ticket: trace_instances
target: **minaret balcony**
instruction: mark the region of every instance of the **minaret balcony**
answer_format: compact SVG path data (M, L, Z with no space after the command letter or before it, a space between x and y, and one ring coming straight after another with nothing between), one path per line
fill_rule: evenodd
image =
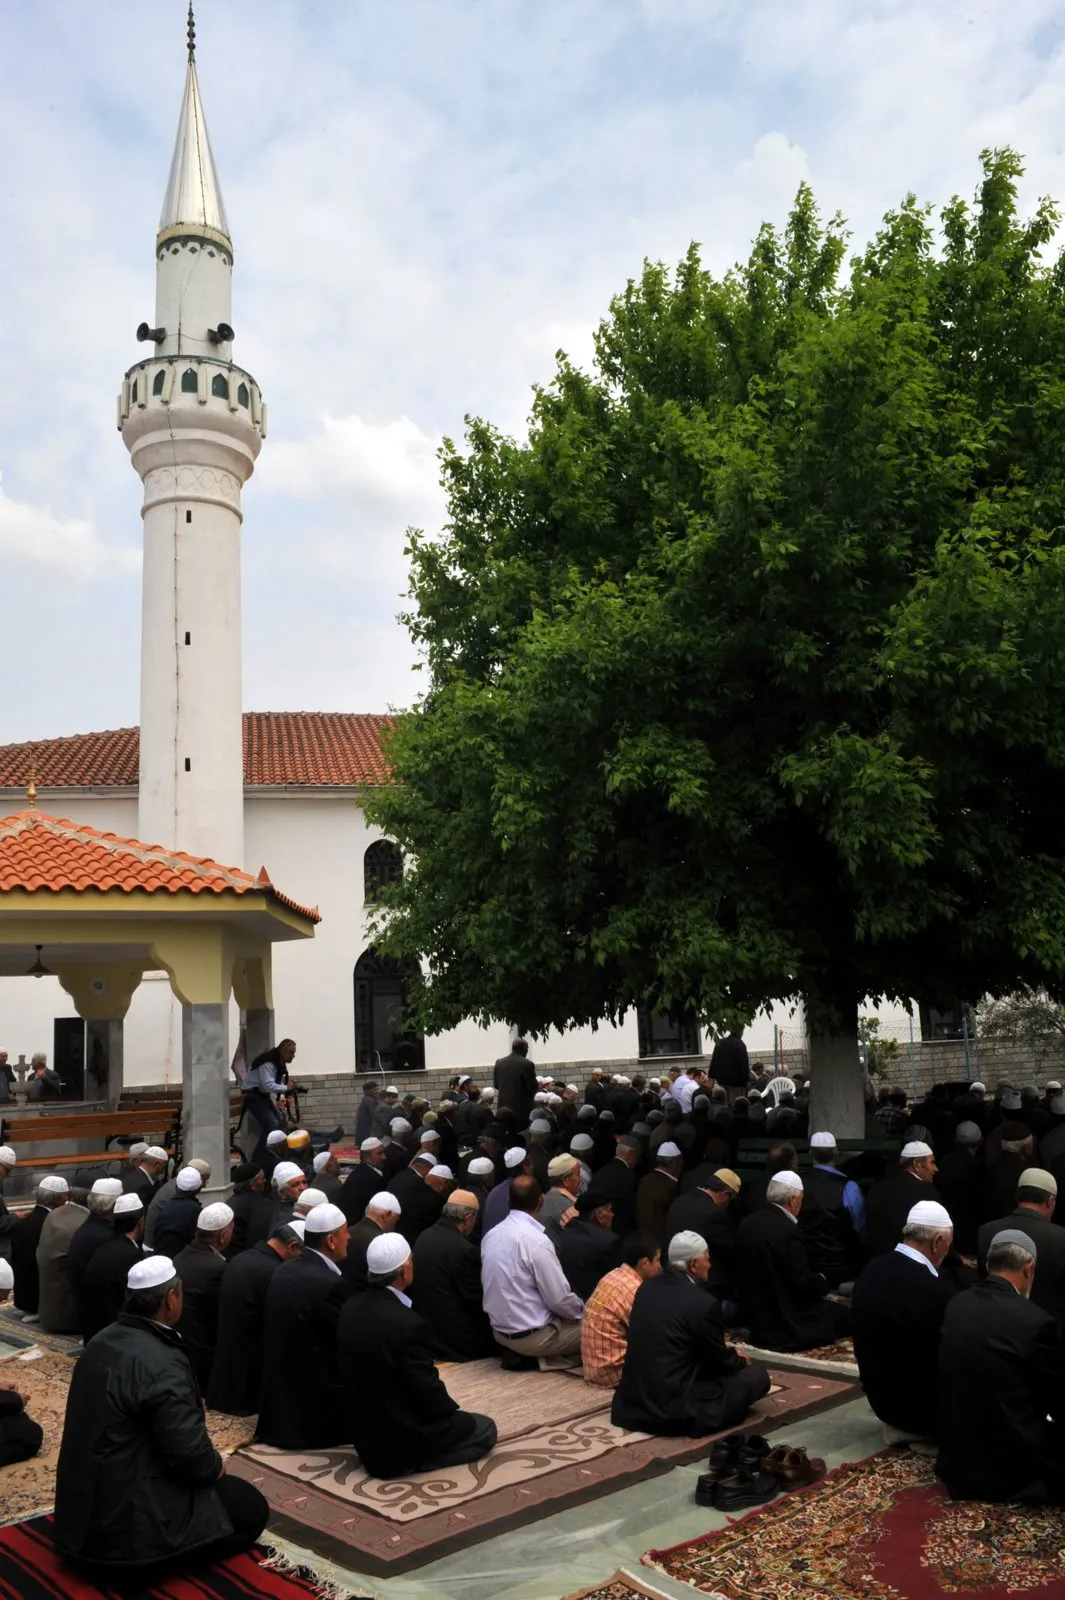
M218 357L181 355L169 357L150 357L132 366L125 374L117 404L117 428L123 432L134 413L166 408L169 413L225 412L253 427L261 439L266 437L267 408L257 384L247 371Z

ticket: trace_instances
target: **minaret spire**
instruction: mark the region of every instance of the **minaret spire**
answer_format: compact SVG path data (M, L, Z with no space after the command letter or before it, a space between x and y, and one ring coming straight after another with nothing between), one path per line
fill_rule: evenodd
M187 23L188 60L191 64L195 58L195 22L193 8L192 4L190 0Z
M161 236L174 229L192 230L231 247L228 223L210 142L197 78L195 54L195 18L190 4L187 26L188 55L185 87L167 187L158 229Z

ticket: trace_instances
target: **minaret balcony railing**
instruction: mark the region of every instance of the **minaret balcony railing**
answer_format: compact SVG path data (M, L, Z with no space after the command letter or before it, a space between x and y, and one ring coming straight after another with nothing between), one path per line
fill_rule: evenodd
M265 439L267 407L257 383L245 369L217 357L194 355L176 355L167 357L150 357L131 366L124 375L118 402L117 426L120 431L133 411L157 405L171 407L185 399L206 406L221 400L231 413L245 411L253 425Z

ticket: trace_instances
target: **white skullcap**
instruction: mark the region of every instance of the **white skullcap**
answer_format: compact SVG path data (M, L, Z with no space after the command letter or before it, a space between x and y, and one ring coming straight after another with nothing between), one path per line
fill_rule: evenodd
M954 1224L949 1212L941 1203L933 1201L918 1201L908 1212L905 1225L937 1228L943 1230L953 1230Z
M383 1147L383 1141L376 1137L371 1136L364 1140L360 1146L360 1153L369 1153L375 1150Z
M313 1162L313 1169L316 1174L321 1173L331 1158L332 1152L326 1149L315 1156Z
M439 1140L441 1136L436 1129L431 1127L423 1130L419 1136L419 1143L424 1144Z
M121 1181L113 1178L101 1178L94 1181L90 1191L93 1195L115 1197L123 1193Z
M900 1159L904 1160L919 1159L930 1157L934 1154L932 1148L922 1141L911 1141L902 1148Z
M787 1168L769 1177L769 1184L778 1184L795 1192L803 1192L803 1184L802 1179L798 1173Z
M142 1201L135 1192L120 1194L116 1199L114 1209L114 1215L118 1216L140 1211L144 1209Z
M981 1129L976 1123L967 1120L959 1123L955 1131L956 1142L966 1145L977 1145L981 1143L983 1136Z
M551 1123L542 1118L538 1118L531 1121L529 1127L530 1132L537 1133L550 1133L552 1130Z
M231 1207L223 1202L214 1202L201 1210L197 1223L198 1230L206 1232L220 1232L234 1221L234 1213Z
M320 1235L336 1232L348 1223L345 1214L338 1206L326 1202L315 1207L304 1220L306 1233Z
M126 1281L128 1290L138 1290L156 1287L172 1281L177 1277L173 1261L164 1255L152 1254L136 1262L129 1270Z
M154 1161L167 1162L169 1158L166 1150L160 1146L150 1145L144 1150L143 1155L144 1159L150 1159Z
M148 1146L146 1141L137 1141L130 1145L128 1149L128 1154L130 1158L142 1156L146 1153Z
M392 1094L395 1095L399 1095L399 1090L397 1086L393 1085L388 1085L384 1091L386 1095Z
M411 1167L428 1165L430 1167L436 1163L436 1154L428 1149L418 1151L411 1160L409 1164Z
M616 1081L620 1086L626 1087L630 1086L630 1079L626 1076L622 1075L617 1078Z
M548 1096L546 1092L541 1091L534 1094L534 1104L543 1105L547 1104Z
M287 1143L287 1135L284 1130L278 1129L274 1129L267 1135L266 1142L267 1146L275 1146L283 1143Z
M970 1084L970 1091L985 1092L986 1094L986 1087L981 1081L975 1081Z
M470 1075L463 1074L458 1076L457 1083L460 1088L465 1084L471 1081Z
M661 1079L653 1076L649 1081L651 1087L657 1088L661 1086Z
M411 1256L411 1248L407 1240L399 1233L390 1232L372 1240L368 1246L366 1258L367 1268L370 1273L383 1275L395 1273Z
M566 1092L573 1093L579 1093L579 1089L577 1085L573 1084L567 1084L565 1087Z
M829 1131L819 1131L810 1136L809 1144L811 1149L836 1149L836 1137Z
M386 1212L398 1217L402 1212L401 1202L394 1194L387 1190L382 1190L375 1194L368 1203L366 1208L368 1212L373 1211Z
M1002 1110L1016 1111L1022 1109L1022 1102L1019 1094L1012 1090L1008 1090L1002 1094L1000 1102Z
M304 1240L305 1234L305 1220L301 1218L294 1218L284 1224L296 1232L300 1240Z
M483 1088L481 1098L487 1100L495 1100L497 1092L495 1088L491 1086Z
M70 1192L67 1180L59 1176L50 1176L41 1180L38 1186L38 1193L55 1194Z
M0 1258L0 1292L12 1290L14 1286L14 1274L9 1262L5 1258Z
M276 1187L281 1187L297 1178L304 1176L303 1169L294 1162L282 1161L275 1166L273 1174L273 1181Z
M570 1148L573 1152L578 1150L585 1151L594 1149L594 1140L590 1135L583 1133L579 1133L573 1137L570 1143Z
M1057 1116L1061 1116L1065 1115L1065 1095L1055 1094L1051 1099L1049 1107L1051 1113Z
M198 1171L190 1166L181 1169L177 1175L175 1182L178 1190L190 1193L197 1191L202 1185L203 1179Z
M668 1246L668 1260L671 1265L686 1264L708 1249L707 1240L692 1230L685 1230L673 1236Z
M513 1147L505 1151L504 1162L507 1169L512 1170L521 1167L527 1158L527 1151L522 1147Z
M14 1152L11 1147L4 1145L0 1147L0 1164L10 1167L17 1165L17 1159Z
M401 1117L393 1119L389 1126L391 1134L407 1132L409 1134L412 1130L412 1124L406 1119Z
M682 1150L672 1141L665 1141L659 1146L657 1160L672 1160L682 1157Z
M493 1161L486 1157L477 1157L469 1162L467 1170L469 1174L476 1176L483 1176L494 1173L495 1169Z
M308 1187L297 1197L296 1206L305 1212L317 1205L327 1203L328 1195L317 1189Z
M442 1164L436 1164L429 1171L428 1176L445 1179L449 1181L454 1181L454 1174L449 1166Z
M556 1093L552 1092L547 1095L547 1102L548 1106L561 1105L563 1102L561 1096Z
M1060 1082L1056 1080L1049 1080L1045 1086L1046 1092L1061 1092L1062 1086Z

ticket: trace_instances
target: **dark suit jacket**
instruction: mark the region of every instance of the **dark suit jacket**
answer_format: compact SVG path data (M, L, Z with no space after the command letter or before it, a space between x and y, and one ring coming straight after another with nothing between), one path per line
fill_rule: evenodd
M937 1364L941 1325L951 1294L947 1282L904 1254L894 1251L868 1262L855 1283L852 1301L852 1333L861 1380L870 1404L877 1417L889 1426L927 1438L935 1437L937 1422Z
M511 1109L515 1114L519 1131L527 1126L537 1090L536 1074L533 1063L527 1058L513 1052L507 1056L496 1061L493 1071L493 1083L497 1093L499 1106Z
M218 1311L221 1282L227 1267L226 1259L201 1239L195 1239L175 1257L174 1264L183 1286L183 1309L177 1327L192 1360L201 1392L206 1393L209 1384L218 1331Z
M275 1204L264 1191L257 1192L244 1185L237 1185L228 1202L234 1213L234 1229L232 1241L226 1252L227 1259L232 1259L270 1236L272 1229Z
M366 1290L368 1276L367 1253L370 1243L385 1231L372 1217L365 1215L350 1229L347 1253L340 1264L343 1277L357 1293Z
M282 1264L273 1276L265 1298L263 1395L256 1436L264 1443L295 1450L331 1447L349 1442L336 1355L336 1326L341 1307L351 1292L350 1285L316 1252L305 1248L301 1255Z
M262 1387L265 1298L274 1275L280 1269L281 1259L266 1241L258 1241L227 1266L219 1288L217 1337L206 1395L208 1405L213 1409L236 1415L252 1415L258 1412Z
M936 1187L954 1224L954 1248L962 1254L971 1255L976 1254L978 1230L988 1215L988 1196L987 1175L980 1153L958 1148L945 1154L936 1177Z
M719 1206L704 1192L697 1190L677 1196L670 1208L663 1237L663 1250L668 1251L669 1242L678 1232L693 1231L705 1238L709 1247L711 1263L707 1286L719 1299L735 1300L738 1292L735 1266L737 1227L734 1202L726 1207Z
M388 1187L391 1193L400 1201L401 1213L396 1223L396 1229L412 1246L421 1233L438 1219L443 1205L443 1196L429 1187L421 1173L408 1166L395 1175Z
M977 1245L978 1268L982 1278L986 1275L986 1257L991 1240L997 1232L1007 1228L1023 1231L1031 1237L1038 1251L1030 1301L1054 1317L1065 1332L1065 1228L1019 1206L1011 1214L984 1224L979 1231Z
M832 1338L834 1325L831 1313L823 1299L827 1286L825 1280L810 1269L801 1233L795 1220L774 1204L743 1218L737 1233L737 1267L742 1319L750 1328L754 1345L791 1352L827 1344Z
M615 1233L590 1221L574 1219L569 1225L552 1236L559 1262L572 1289L582 1300L587 1301L602 1278L621 1263L621 1241Z
M936 1469L954 1498L1001 1501L1030 1495L1038 1500L1049 1479L1060 1479L1062 1470L1048 1414L1059 1427L1065 1419L1065 1363L1061 1333L1052 1316L1019 1294L1006 1280L993 1276L955 1297L946 1310L939 1352L939 1455Z
M624 1238L633 1231L636 1225L636 1202L637 1174L619 1157L613 1157L595 1172L588 1191L604 1202L608 1199L613 1203L614 1209L613 1231L618 1238Z
M662 1170L656 1169L648 1174L639 1181L636 1194L636 1223L639 1230L653 1238L659 1245L663 1243L667 1219L670 1207L679 1194L679 1184L677 1179Z
M483 1309L479 1251L457 1228L453 1220L442 1218L419 1235L413 1247L414 1279L408 1292L415 1308L431 1327L441 1358L452 1361L470 1361L498 1353L489 1321Z
M381 1169L359 1162L345 1180L337 1203L352 1226L361 1219L372 1196L387 1185L385 1175Z
M39 1306L39 1276L36 1253L44 1223L50 1208L36 1204L30 1212L15 1222L10 1232L11 1263L14 1275L13 1301L16 1308L26 1314L37 1314Z
M686 1276L670 1272L644 1282L636 1292L629 1323L627 1347L621 1379L613 1399L611 1419L615 1426L662 1435L705 1435L722 1426L726 1402L725 1379L742 1370L746 1363L726 1342L715 1299Z
M445 1387L435 1367L435 1346L429 1325L419 1313L403 1305L390 1288L374 1286L348 1300L341 1313L337 1330L338 1359L347 1418L346 1436L352 1440L364 1469L373 1477L388 1478L412 1474L472 1436L477 1425L473 1417L460 1411Z
M729 1035L717 1041L713 1050L710 1067L710 1076L723 1086L738 1088L746 1088L750 1075L748 1049L742 1038Z
M909 1211L919 1201L939 1201L941 1196L933 1184L924 1182L910 1171L899 1170L873 1184L867 1199L867 1240L870 1256L891 1252L900 1241Z
M142 1248L127 1236L110 1231L110 1236L94 1253L82 1279L78 1296L79 1318L83 1340L87 1343L99 1331L113 1322L121 1312L127 1286L128 1271L142 1256Z

